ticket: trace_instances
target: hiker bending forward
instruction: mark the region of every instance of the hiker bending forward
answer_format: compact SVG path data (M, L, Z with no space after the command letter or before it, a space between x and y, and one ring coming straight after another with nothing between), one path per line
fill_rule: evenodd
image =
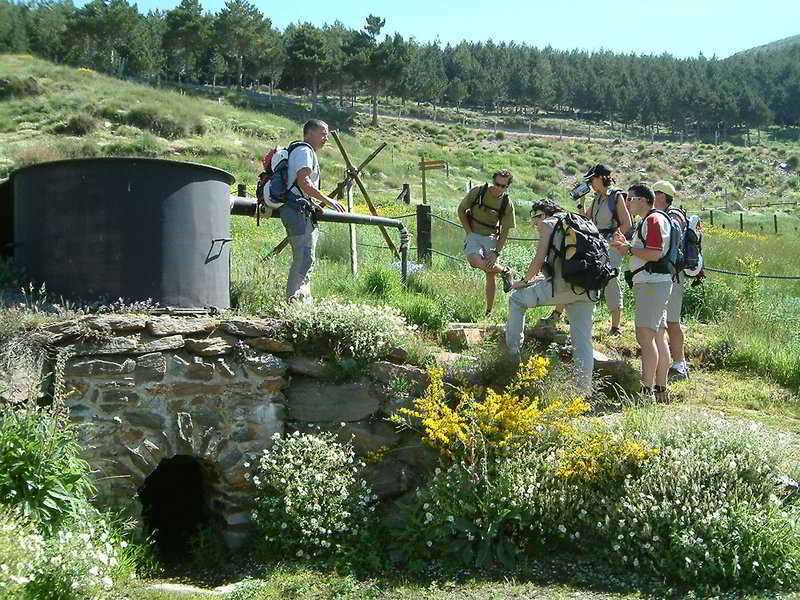
M498 257L507 240L510 230L515 227L515 216L513 204L506 191L513 181L512 173L506 169L493 173L492 183L472 188L458 206L458 217L467 235L464 244L464 252L471 267L485 271L486 277L485 292L487 316L492 312L496 290L495 275L500 274L503 279L503 290L509 292L511 284L511 271L498 262Z
M319 232L315 217L315 209L327 206L339 212L344 212L344 208L340 203L325 195L319 190L320 168L317 153L326 143L329 132L328 126L323 120L311 119L305 123L303 130L304 143L290 153L288 161L288 199L280 209L280 218L286 230L292 253L292 262L287 279L287 298L290 302L296 300L311 300L311 275L315 259L315 250Z
M514 290L509 299L509 313L506 331L506 343L511 355L519 356L524 339L525 314L527 309L535 306L564 305L569 318L575 373L579 390L583 393L590 393L593 368L593 351L591 339L594 304L583 290L570 285L562 279L562 259L556 255L555 249L561 247L562 229L557 227L558 216L566 211L552 202L543 200L532 203L531 217L538 230L539 240L534 257L523 279L512 284ZM544 277L542 270L546 264L550 276Z

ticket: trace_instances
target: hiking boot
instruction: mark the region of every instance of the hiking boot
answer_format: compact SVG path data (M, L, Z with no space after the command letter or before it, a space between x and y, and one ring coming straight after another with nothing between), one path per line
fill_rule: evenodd
M537 326L546 327L554 327L560 320L562 316L561 312L553 310L549 316L545 318L540 319Z
M502 281L502 285L504 293L509 293L512 288L512 279L513 275L510 268L506 268L500 275Z
M613 325L610 329L610 330L608 335L614 337L621 336L621 332L619 327L614 327Z
M671 366L668 372L668 380L669 382L685 380L689 379L689 371L688 366L683 369L672 367Z
M669 403L670 399L666 386L654 386L653 391L653 395L655 402L664 404L665 403Z
M655 403L654 388L648 388L650 387L641 386L639 394L639 400L643 403Z

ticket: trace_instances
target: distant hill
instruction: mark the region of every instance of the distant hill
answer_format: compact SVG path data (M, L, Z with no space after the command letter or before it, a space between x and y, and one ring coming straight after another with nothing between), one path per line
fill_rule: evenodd
M740 56L759 53L769 53L785 49L796 44L800 44L800 34L798 34L762 45L738 52L732 55L732 57Z

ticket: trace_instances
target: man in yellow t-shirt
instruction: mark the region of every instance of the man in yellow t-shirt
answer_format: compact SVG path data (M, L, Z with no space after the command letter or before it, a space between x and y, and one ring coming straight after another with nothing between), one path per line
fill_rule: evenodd
M499 255L507 240L510 230L515 227L515 216L513 204L508 194L508 189L514 179L512 173L505 169L494 172L491 184L486 184L472 188L458 206L458 217L467 235L464 244L464 252L471 267L485 271L486 276L485 295L488 316L492 312L496 289L495 276L500 273L503 283L503 288L506 293L511 289L512 275L510 269L497 262Z

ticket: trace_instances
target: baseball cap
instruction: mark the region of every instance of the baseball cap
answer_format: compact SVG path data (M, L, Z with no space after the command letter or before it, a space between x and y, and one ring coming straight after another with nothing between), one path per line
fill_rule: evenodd
M664 180L660 180L655 183L652 187L653 192L661 192L671 197L675 197L676 191L673 185L668 181Z
M611 170L606 166L602 164L597 164L590 168L587 172L583 177L586 181L592 177L597 176L611 176Z

